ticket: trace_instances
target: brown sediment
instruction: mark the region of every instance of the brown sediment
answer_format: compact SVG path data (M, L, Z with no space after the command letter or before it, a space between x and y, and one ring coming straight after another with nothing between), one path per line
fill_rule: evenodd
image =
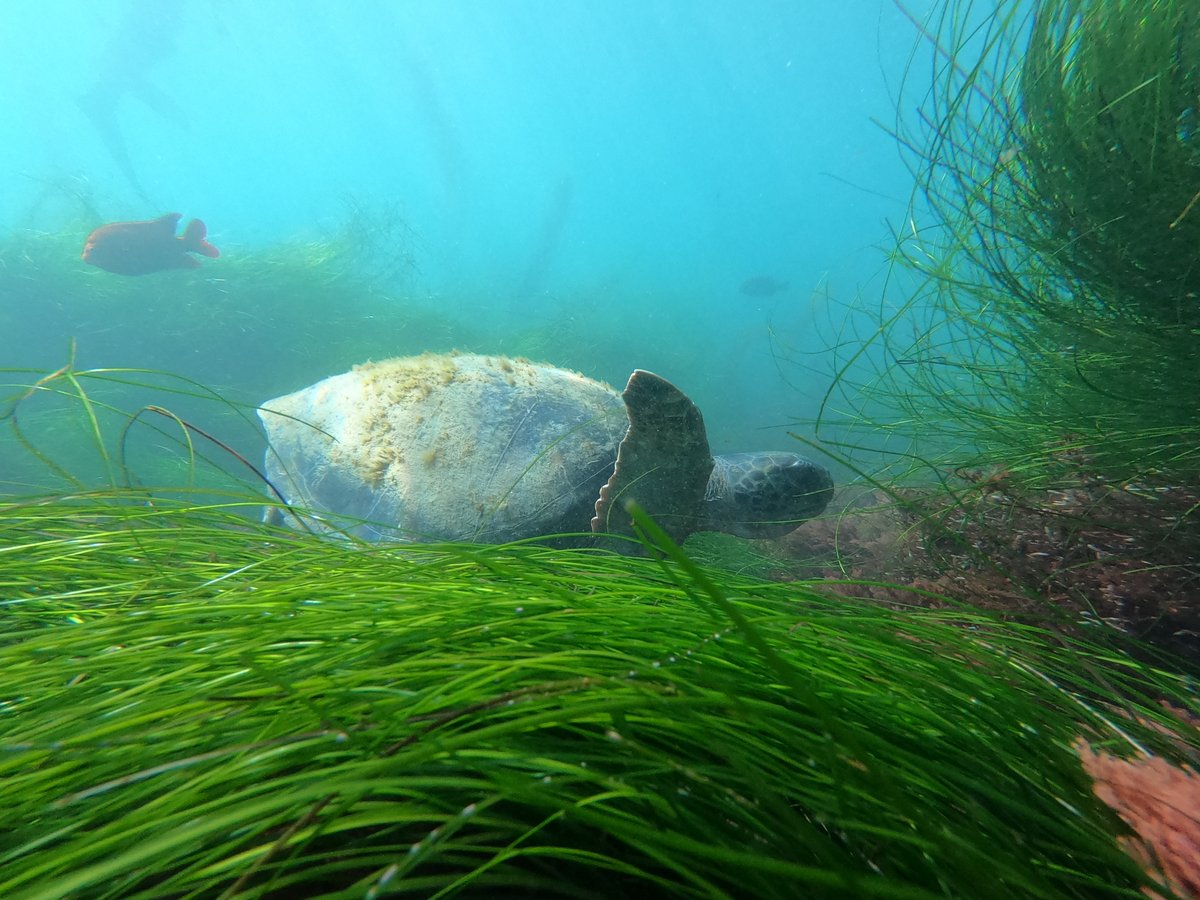
M837 591L896 605L937 605L947 598L1023 618L1065 613L1082 625L1100 621L1193 658L1200 658L1200 490L1182 485L1114 482L1081 470L1047 488L1023 487L1003 471L960 473L960 490L953 495L939 490L903 490L890 496L867 491L841 515L808 522L781 542L788 558L808 564L805 575L882 582L839 586Z

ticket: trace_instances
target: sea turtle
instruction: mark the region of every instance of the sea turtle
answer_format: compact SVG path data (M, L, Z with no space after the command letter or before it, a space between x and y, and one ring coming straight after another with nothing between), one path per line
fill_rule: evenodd
M832 494L832 481L826 469L789 451L711 455L700 410L672 384L648 371L634 371L623 394L578 373L521 359L467 354L426 355L368 363L264 404L259 413L267 433L266 476L296 514L286 516L278 506L268 510L267 520L347 532L369 540L448 540L496 543L540 536L586 532L633 533L625 502L632 497L678 542L695 530L715 530L751 537L779 536L824 509Z

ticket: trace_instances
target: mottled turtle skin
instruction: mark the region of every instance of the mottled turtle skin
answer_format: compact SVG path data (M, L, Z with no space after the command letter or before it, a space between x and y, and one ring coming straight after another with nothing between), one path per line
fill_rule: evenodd
M749 537L779 536L824 509L832 494L832 481L826 469L788 451L711 456L700 411L673 385L652 373L636 370L623 393L575 372L520 359L466 354L423 355L368 363L264 404L259 413L267 433L266 476L295 513L268 509L267 520L350 534L369 540L505 542L552 535L633 532L626 502L634 499L677 541L698 529L718 530Z

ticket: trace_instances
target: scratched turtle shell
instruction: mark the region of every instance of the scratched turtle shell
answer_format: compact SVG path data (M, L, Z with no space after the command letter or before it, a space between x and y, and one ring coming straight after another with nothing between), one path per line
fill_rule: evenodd
M616 450L629 425L622 397L612 388L571 371L515 359L462 354L428 355L367 363L265 404L259 412L269 437L265 474L290 504L317 514L305 520L317 527L336 527L367 539L447 540L501 542L560 532L587 532L601 488L612 475ZM336 521L321 513L337 513Z

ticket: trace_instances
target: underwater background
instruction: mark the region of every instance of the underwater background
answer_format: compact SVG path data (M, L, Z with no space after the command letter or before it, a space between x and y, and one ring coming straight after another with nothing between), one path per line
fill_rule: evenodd
M4 367L53 370L66 363L74 337L76 366L166 369L252 406L371 358L456 349L521 355L581 370L620 387L635 366L659 372L683 388L704 411L714 451L797 447L787 432L814 415L832 376L827 348L854 335L858 315L873 322L886 299L884 247L905 217L913 182L889 133L901 78L919 82L926 62L913 22L891 2L546 2L162 3L139 0L93 4L57 0L11 10L0 38L0 79L5 85L0 161L10 176L0 201L0 243L8 272L0 321ZM85 265L78 257L87 233L104 222L147 219L172 211L203 220L222 255L199 268L123 278ZM259 456L257 437L178 397L171 408L207 424L247 454ZM44 407L45 428L67 428L53 405ZM68 433L48 432L59 451L72 444Z
M1200 897L1200 270L1192 265L1200 238L1200 2L1196 0L846 0L842 2L178 2L56 0L7 8L0 30L0 351L0 774L9 815L0 834L0 897L238 897ZM837 488L824 511L783 535L692 533L680 547L652 503L600 543L373 543L311 531L264 476L260 404L371 359L454 349L551 361L621 386L635 366L669 377L704 410L713 452L774 448L805 451L831 469ZM220 249L146 237L145 221L173 213ZM437 443L419 457L443 473Z

